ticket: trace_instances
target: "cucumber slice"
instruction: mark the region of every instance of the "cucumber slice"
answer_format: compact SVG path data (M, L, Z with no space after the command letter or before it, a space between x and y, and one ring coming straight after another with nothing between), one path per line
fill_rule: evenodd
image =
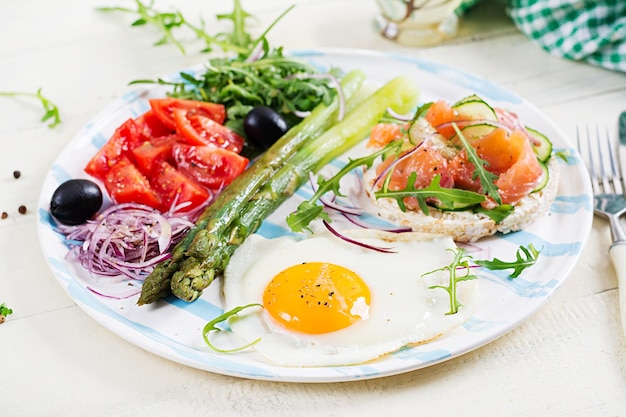
M464 103L472 101L484 101L482 98L475 94L471 94L473 95L468 96L457 101L453 106L454 107L458 106Z
M493 132L497 127L493 125L486 123L477 124L464 127L461 131L466 140L470 143L487 135ZM460 146L461 142L457 135L455 135L449 140L454 144Z
M460 119L473 120L478 120L497 121L498 118L494 109L484 101L477 96L473 95L465 98L461 100L452 106L457 113Z
M549 180L549 170L547 164L544 162L540 161L539 164L543 172L540 182L537 185L531 192L532 193L537 192L543 189L547 184Z
M546 136L539 132L531 128L526 127L527 132L533 138L532 145L538 160L545 163L550 157L552 152L553 146L550 140Z

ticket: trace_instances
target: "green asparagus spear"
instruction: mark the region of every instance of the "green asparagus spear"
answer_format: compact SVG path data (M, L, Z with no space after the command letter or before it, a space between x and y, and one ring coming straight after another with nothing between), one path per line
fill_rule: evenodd
M260 157L256 162L237 178L206 208L197 221L195 226L174 248L170 259L157 265L154 270L146 279L142 287L142 291L137 305L149 304L166 296L171 292L171 279L187 256L204 257L211 251L215 240L212 236L218 235L227 228L262 185L268 181L280 166L308 141L320 134L336 122L339 109L339 99L337 96L329 106L321 104L299 124L291 129ZM353 106L362 99L356 95L366 78L362 71L355 70L348 73L341 79L341 88L345 99L349 105ZM191 245L192 251L187 250Z
M346 118L332 127L323 134L309 142L281 167L245 207L236 221L232 223L228 233L212 236L215 240L210 251L203 257L190 257L175 274L171 282L172 294L188 302L194 301L213 280L222 273L234 251L245 238L256 231L263 220L298 189L308 178L309 172L316 172L333 159L339 156L365 138L374 124L378 122L388 108L401 113L407 112L417 104L418 91L412 80L406 77L399 77L390 81L348 114ZM192 243L188 252L197 252Z

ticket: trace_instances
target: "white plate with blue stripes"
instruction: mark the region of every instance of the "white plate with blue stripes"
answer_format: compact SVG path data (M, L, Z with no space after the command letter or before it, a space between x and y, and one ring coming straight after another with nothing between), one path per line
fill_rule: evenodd
M326 49L296 51L291 54L307 60L324 70L332 66L345 70L362 69L370 81L381 84L397 75L413 76L420 85L422 102L444 99L452 102L471 94L477 94L494 106L506 108L518 114L525 124L547 135L552 141L557 152L568 157L558 159L562 174L556 199L547 214L523 231L483 239L475 245L496 257L511 258L518 246L531 244L542 249L539 262L516 279L510 279L506 272L479 271L480 303L473 316L463 325L429 343L404 349L363 365L324 367L283 367L268 363L252 351L226 354L213 351L203 342L202 331L204 325L222 312L219 281L211 285L197 301L189 304L172 297L147 306L137 307L137 296L120 299L98 295L92 288L106 294L127 294L130 286L140 284L117 280L113 282L93 277L78 264L66 258L68 250L63 236L54 231L55 224L49 213L49 200L57 186L71 178L88 178L83 169L88 160L122 122L131 117L137 117L149 108L148 98L165 96L166 90L159 86L130 91L94 118L66 147L56 159L44 182L39 200L38 225L41 247L54 276L79 307L105 327L129 342L157 355L188 366L216 373L251 379L298 382L335 382L374 378L407 372L430 366L479 348L513 329L538 310L568 276L578 258L590 231L593 213L590 182L576 151L557 127L535 107L506 89L461 70L412 57L359 50ZM265 221L257 233L272 238L288 233L284 220L286 215L310 190L307 185ZM334 163L347 161L347 154Z

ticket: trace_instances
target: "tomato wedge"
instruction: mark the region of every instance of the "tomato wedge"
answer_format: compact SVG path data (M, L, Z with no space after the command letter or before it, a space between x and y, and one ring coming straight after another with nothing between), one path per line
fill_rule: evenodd
M239 153L243 148L245 139L228 128L216 122L202 113L193 111L188 111L181 109L174 109L173 113L176 126L177 132L183 136L190 145L210 145Z
M153 138L159 137L168 136L175 133L174 129L166 126L161 121L155 114L153 110L149 110L143 114L135 119L138 127L139 132L145 140L149 140Z
M226 116L225 105L193 100L189 100L170 98L165 98L161 99L153 99L149 100L151 109L154 114L161 122L165 126L172 130L176 129L176 125L174 121L173 112L176 108L187 111L193 111L199 114L202 114L220 124L224 123Z
M142 143L143 140L139 132L135 119L129 119L117 128L112 136L98 152L93 156L84 169L85 172L101 180L104 180L109 170L131 151Z
M179 171L192 178L200 184L214 190L218 190L228 185L238 176L243 172L249 163L248 159L232 151L211 146L192 146L178 143L173 146L172 151L175 163Z
M179 209L183 213L194 209L203 204L207 203L211 194L207 189L201 186L166 162L162 162L160 166L157 174L152 177L151 183L156 191L161 197L164 203L163 210L168 210L174 205L178 206L184 203L190 204Z
M104 179L105 188L113 200L118 204L131 202L144 204L157 209L161 209L162 205L162 201L152 188L147 180L132 163L129 159L124 157L113 166L111 168Z
M181 139L178 135L168 135L170 136L157 137L145 142L136 148L132 150L132 152L136 166L143 174L150 178L157 172L162 161L173 163L172 150L175 143Z

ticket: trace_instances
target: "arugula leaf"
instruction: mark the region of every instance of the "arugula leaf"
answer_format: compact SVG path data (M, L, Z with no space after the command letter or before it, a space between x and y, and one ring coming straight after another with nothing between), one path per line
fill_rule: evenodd
M0 324L2 324L6 319L6 317L13 313L13 310L12 309L7 307L5 303L1 303L3 304L0 304Z
M427 102L419 107L416 111L411 124L415 123L420 117L424 117L426 113L430 108L433 104L433 102Z
M137 8L136 10L123 7L99 7L95 9L104 12L121 12L135 14L139 17L131 23L131 26L136 26L151 25L155 27L163 33L162 37L154 45L162 45L170 42L174 44L182 53L186 53L185 49L181 43L175 37L172 30L180 27L184 24L185 20L183 16L178 12L160 12L153 8L153 0L146 4L139 0L135 0Z
M472 280L477 278L477 276L470 273L471 272L471 268L470 264L471 256L465 254L465 250L461 248L457 248L456 250L450 249L447 250L454 253L454 260L448 265L438 269L422 274L422 277L428 275L441 271L448 271L449 275L449 281L447 286L439 285L430 286L431 289L438 288L445 290L449 294L450 302L450 310L447 314L449 315L457 313L461 305L457 298L457 283L459 282ZM458 275L461 270L465 270L465 275Z
M514 211L514 206L507 204L503 204L490 209L486 209L480 206L475 207L473 210L474 213L483 213L494 221L499 224L508 216Z
M224 330L216 326L216 325L229 319L245 309L258 306L262 308L262 304L250 304L242 306L236 307L229 311L224 313L207 323L204 327L202 333L205 343L213 350L223 353L231 353L243 350L259 342L261 339L259 338L243 346L232 349L219 349L212 344L209 339L209 333L213 331L219 332Z
M162 33L162 37L154 45L174 44L184 55L186 53L185 46L176 38L175 30L183 28L191 29L197 40L203 41L205 46L202 52L211 52L216 45L225 52L234 52L241 55L245 55L249 53L254 42L245 27L245 19L251 16L241 7L240 0L234 0L234 7L232 13L216 15L217 20L229 20L233 22L233 32L220 32L213 35L206 32L204 20L200 18L200 25L193 24L179 11L162 12L153 7L154 1L144 3L140 0L135 0L136 9L121 7L98 7L97 10L104 12L120 12L132 14L137 16L136 20L131 23L132 27L138 26L151 25Z
M467 190L441 187L440 185L441 175L437 174L432 180L429 186L424 188L416 188L415 183L417 176L417 172L412 172L407 179L407 185L404 189L398 190L389 190L384 184L383 188L375 193L375 198L392 198L396 200L399 207L402 211L406 211L406 207L403 200L407 197L413 197L417 199L420 207L424 214L428 215L429 211L427 203L427 199L436 199L437 203L433 204L436 208L444 210L454 210L465 209L471 206L479 204L487 199L484 195Z
M516 278L526 269L535 264L541 251L536 249L531 242L527 247L520 245L516 252L516 260L509 262L495 258L492 260L474 260L472 256L466 254L464 248L447 249L455 254L453 261L448 265L438 269L422 274L422 277L428 275L441 271L448 271L449 275L449 281L447 286L437 285L429 287L444 289L450 295L450 311L446 314L453 314L457 313L460 306L456 296L456 286L458 282L476 279L476 275L470 273L471 268L470 261L478 266L484 267L490 270L500 270L513 269L513 273L509 274L511 278ZM459 275L459 271L465 271L465 275Z
M45 112L41 120L43 122L49 121L48 127L53 128L61 123L60 113L58 107L51 101L42 94L42 88L39 88L36 93L20 92L4 92L0 91L0 96L13 97L33 97L38 99L44 108Z
M321 218L329 223L331 220L327 214L323 210L323 206L315 204L325 193L332 192L337 196L342 196L340 189L340 182L343 177L356 168L363 166L370 168L377 158L390 152L398 151L402 145L402 140L398 140L389 143L384 147L374 153L355 159L349 159L349 161L342 169L329 179L327 180L319 176L317 181L318 187L310 199L300 203L296 210L288 215L286 221L290 228L294 232L300 232L304 230L310 231L309 224L317 218Z
M460 140L466 152L469 161L473 164L475 168L472 179L479 177L483 189L487 195L494 199L499 206L503 203L497 187L494 183L498 176L486 170L484 165L488 165L488 162L480 158L473 147L468 142L456 123L454 121L452 125Z
M535 264L541 251L536 249L531 242L528 247L520 246L516 252L516 261L503 261L497 258L490 261L488 260L477 260L473 262L477 265L492 270L500 270L513 269L513 273L509 274L511 278L517 278L525 269L530 267Z
M245 19L252 16L243 10L240 0L234 0L234 8L232 13L228 14L221 14L216 16L218 20L229 20L233 22L233 28L232 32L223 32L216 34L216 39L223 38L232 45L238 46L244 48L249 49L253 42L249 33L247 33L245 26ZM209 46L208 42L207 46Z

